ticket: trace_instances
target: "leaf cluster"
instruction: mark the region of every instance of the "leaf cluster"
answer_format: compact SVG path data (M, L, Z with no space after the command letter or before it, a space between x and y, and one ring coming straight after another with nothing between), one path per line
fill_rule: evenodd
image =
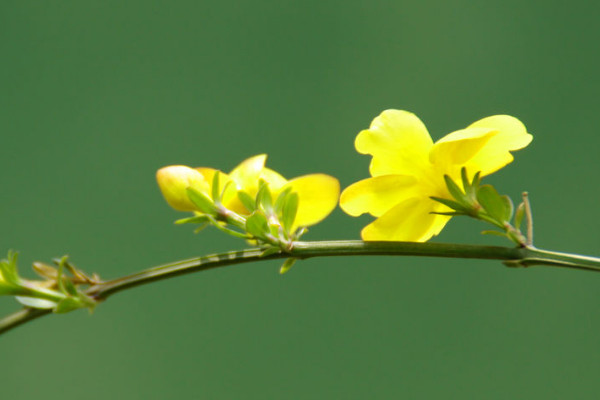
M87 308L91 310L96 306L97 302L82 291L82 287L100 283L99 279L96 275L89 277L69 262L67 256L54 260L56 267L37 262L33 265L34 271L44 279L40 281L34 281L21 278L18 273L16 253L9 251L7 258L0 261L0 295L14 295L19 302L28 307L43 309L50 309L56 313L64 313L82 308Z
M191 187L187 189L187 196L200 212L195 216L178 220L176 224L197 224L196 233L210 225L232 236L244 239L248 242L264 247L264 255L291 251L294 241L298 240L300 236L306 232L305 228L297 228L294 224L298 210L299 196L289 188L282 191L275 197L266 181L260 180L255 197L243 190L237 191L237 198L248 212L247 214L240 214L224 206L222 200L228 185L219 191L219 174L215 174L212 183L212 192L210 197L206 194ZM285 272L291 268L293 261L286 261L280 272Z
M446 206L453 211L439 212L435 214L454 216L465 215L490 224L501 230L487 230L481 233L486 234L492 234L506 237L520 246L527 246L530 242L521 231L521 226L527 210L526 198L517 206L516 211L512 200L506 195L500 195L492 185L487 184L481 185L480 171L470 181L465 167L461 169L461 181L462 187L446 174L444 177L446 186L452 198L430 197L434 200Z

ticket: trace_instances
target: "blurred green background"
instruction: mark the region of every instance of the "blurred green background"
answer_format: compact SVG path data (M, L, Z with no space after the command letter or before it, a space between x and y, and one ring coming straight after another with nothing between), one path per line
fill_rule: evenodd
M589 1L316 1L2 1L0 5L0 183L1 251L19 249L24 272L34 260L47 260L68 253L80 268L111 278L177 259L244 247L243 243L208 230L195 236L190 227L171 224L182 215L166 206L154 182L155 169L173 163L229 169L252 154L269 153L268 165L288 177L319 171L338 176L343 186L366 177L369 158L353 151L354 136L385 108L408 109L422 118L435 139L487 115L505 113L518 116L535 136L532 146L516 154L516 162L487 180L515 198L525 189L532 193L537 246L599 256L598 99L600 95L597 4ZM542 399L592 399L600 389L600 276L586 272L540 268L513 271L496 262L393 257L303 260L287 275L279 276L277 262L236 266L161 282L119 294L100 306L91 318L85 311L43 318L0 337L1 398L14 399L168 399L366 399L373 398ZM339 210L309 233L305 239L356 239L369 218L351 219ZM479 236L482 224L456 218L435 241L508 245L500 238ZM19 308L13 300L0 300L3 314Z

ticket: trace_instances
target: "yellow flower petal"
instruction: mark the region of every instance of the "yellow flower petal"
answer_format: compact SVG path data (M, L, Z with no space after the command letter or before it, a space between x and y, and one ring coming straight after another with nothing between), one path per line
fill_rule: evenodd
M436 142L433 146L429 155L429 161L441 171L452 168L454 166L461 166L474 157L487 143L494 136L498 134L498 131L487 128L469 128L453 132Z
M265 167L261 172L259 178L264 180L268 185L271 191L274 192L278 191L288 182L285 178L275 171Z
M172 208L181 211L196 211L197 207L188 199L186 188L191 187L210 196L210 187L200 172L186 166L176 165L164 167L158 170L156 176L159 187L165 199Z
M297 214L292 231L298 227L314 225L331 213L336 206L338 201L340 188L338 180L328 175L322 174L311 174L295 178L289 181L286 185L281 188L281 192L291 186L292 192L298 193L299 201Z
M209 186L208 196L212 199L212 189L215 173L219 173L219 186L218 193L222 194L221 203L231 210L238 212L242 212L246 209L237 205L237 189L235 184L229 176L221 171L212 168L204 167L194 168L202 174ZM229 207L229 205L235 202L236 206Z
M374 216L379 217L403 200L414 196L415 185L417 181L415 177L404 175L384 175L362 180L353 184L345 189L342 193L340 199L340 207L347 213L352 216L358 216L367 212Z
M482 119L474 123L469 127L493 129L499 132L464 166L470 171L482 171L482 176L488 175L500 169L512 161L514 157L508 152L521 149L525 147L531 142L533 138L531 134L527 133L525 126L517 119L513 117L505 115L497 115Z
M194 169L199 172L203 175L205 181L209 184L210 190L210 195L212 192L212 186L215 174L219 172L219 188L218 192L221 193L227 184L232 179L226 174L221 171L212 168L204 167L199 167Z
M511 150L515 150L523 148L529 144L532 140L532 135L528 134L525 126L521 121L514 117L506 115L496 115L494 116L487 117L473 123L468 127L488 128L500 131L503 140L509 140L511 144L507 147Z
M262 171L263 173L264 166L267 156L266 154L262 154L246 159L230 172L229 176L236 183L238 190L243 190L247 192L252 196L254 196L258 189L258 181Z
M231 186L235 188L235 195L227 202L223 202L226 207L238 213L246 215L251 213L245 207L239 199L237 195L237 191L243 191L254 198L258 191L260 180L266 181L272 193L277 191L288 182L286 179L274 170L264 167L267 156L263 154L247 159L234 169L230 174L236 184Z
M419 118L410 112L398 110L386 110L373 120L369 129L361 131L355 141L356 150L360 153L374 155L369 168L372 176L391 174L399 174L412 175L414 171L425 168L428 163L428 153L433 143L426 128Z
M368 241L406 241L423 242L438 234L443 228L450 218L449 216L431 214L432 211L438 211L438 205L432 200L415 197L401 202L363 229L361 233L363 240Z

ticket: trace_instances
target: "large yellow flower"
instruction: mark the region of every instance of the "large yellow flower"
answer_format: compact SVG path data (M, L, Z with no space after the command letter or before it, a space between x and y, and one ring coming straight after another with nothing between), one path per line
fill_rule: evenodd
M523 148L531 142L532 137L518 119L505 115L491 116L475 122L464 129L453 132L434 143L422 121L410 112L398 110L386 110L374 119L369 129L360 132L354 142L358 153L373 155L369 170L372 177L352 184L342 192L340 203L342 210L353 216L369 213L378 218L362 230L361 235L364 240L411 241L426 241L441 231L451 217L433 213L451 211L447 207L431 199L430 196L451 199L444 180L444 174L460 184L461 170L464 166L471 177L479 171L483 177L494 172L511 162L513 158L509 152Z
M288 181L278 173L264 166L267 156L263 154L252 157L244 161L228 174L222 172L212 168L192 168L180 165L170 166L159 169L157 173L157 181L165 199L175 210L200 212L197 208L188 198L186 188L191 187L212 198L212 189L214 174L219 173L219 187L218 193L223 193L222 203L224 207L243 215L250 214L237 195L238 191L242 191L254 198L258 191L261 180L267 183L274 199L282 192L289 188L298 195L298 208L293 228L313 225L325 218L336 207L339 196L339 182L333 177L323 174L311 174L295 178Z

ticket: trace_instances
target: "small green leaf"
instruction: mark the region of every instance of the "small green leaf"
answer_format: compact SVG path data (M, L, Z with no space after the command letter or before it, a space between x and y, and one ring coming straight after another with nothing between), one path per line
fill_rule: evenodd
M200 233L202 231L208 226L210 225L210 223L207 219L207 221L199 225L193 232L196 234Z
M220 193L219 189L220 183L220 175L219 171L215 171L213 178L211 192L213 201L218 202L220 198Z
M82 293L78 293L72 297L68 297L58 302L57 306L54 308L53 312L58 314L61 313L65 313L79 309L84 308L88 308L91 312L96 307L97 303L94 299Z
M185 218L179 219L175 221L175 224L191 224L189 223L203 224L208 222L208 219L206 215L198 215L200 216L196 216Z
M470 201L464 192L460 188L448 175L444 175L444 179L447 187L450 194L454 199L457 202L465 207L470 207Z
M67 297L59 302L54 309L53 312L58 314L65 313L86 307L78 298L74 297Z
M275 214L278 215L282 215L283 206L284 206L287 197L293 188L289 187L288 187L278 195L274 205Z
M521 202L517 207L515 214L514 223L515 229L520 230L521 225L525 215L525 203Z
M202 212L206 214L213 215L217 214L217 208L211 199L210 199L203 193L191 187L187 187L187 195L190 201Z
M430 214L440 215L453 216L457 216L466 215L465 213L459 212L430 212Z
M17 260L18 262L18 253L11 250L9 250L6 259L0 260L0 277L3 277L3 280L11 284L16 285L20 285L20 279L18 275Z
M501 197L504 203L505 209L505 213L503 218L503 222L509 222L512 218L514 210L514 205L510 197L506 195L502 195Z
M512 212L512 207L503 196L499 195L495 188L490 185L481 185L477 192L477 200L489 216L493 219L502 224L509 221L510 218L507 219L507 214L509 217Z
M75 296L78 294L77 290L75 286L71 281L71 280L67 278L65 279L64 280L64 287L66 294L73 296Z
M453 200L446 199L433 196L429 197L433 200L445 205L450 208L462 214L469 214L469 209L466 208L466 207L459 203Z
M269 188L267 183L261 180L259 189L257 193L256 200L256 208L261 208L268 213L272 213L273 208L272 201L272 196Z
M56 280L58 287L62 293L66 293L66 289L64 285L64 278L63 280L64 272L64 265L66 261L65 256L64 256L60 259L53 259L53 261L58 267L57 274L57 278Z
M255 237L260 238L265 238L270 232L268 223L265 215L261 212L257 210L251 215L247 218L245 226L248 233Z
M479 177L480 173L478 171L475 175L472 181L469 181L467 171L464 166L461 170L461 177L464 189L465 194L469 199L469 203L472 204L475 202L476 198L477 186L478 188L480 182Z
M295 258L287 258L283 264L280 268L279 272L280 274L284 274L288 272L295 263L298 260Z
M481 178L481 173L479 170L474 176L470 186L474 188L478 188L480 186Z
M493 230L485 230L481 232L481 234L486 235L493 235L497 236L506 237L506 233L504 232L497 231Z
M468 178L466 167L462 167L464 168L461 168L461 179L465 193L466 194L468 195L471 188L471 184Z
M243 191L238 191L237 194L238 198L240 201L249 212L253 212L256 208L256 204L255 199L254 199L247 193Z
M233 185L233 180L232 182L231 180L226 182L221 191L217 200L220 204L225 194L229 187L229 186Z
M290 192L285 198L282 208L282 223L283 227L286 231L291 233L290 231L292 227L296 217L298 208L299 198L298 194L294 192Z
M31 297L21 296L15 296L16 300L20 303L27 307L39 309L52 309L56 307L58 303L48 300Z
M269 231L272 236L276 237L280 236L282 229L283 231L282 226L279 225L281 224L276 224L273 223L269 224Z
M223 232L228 234L232 236L248 240L250 238L247 234L236 231L232 229L228 228L223 224L217 221L214 217L210 216L208 216L210 224L212 225Z

